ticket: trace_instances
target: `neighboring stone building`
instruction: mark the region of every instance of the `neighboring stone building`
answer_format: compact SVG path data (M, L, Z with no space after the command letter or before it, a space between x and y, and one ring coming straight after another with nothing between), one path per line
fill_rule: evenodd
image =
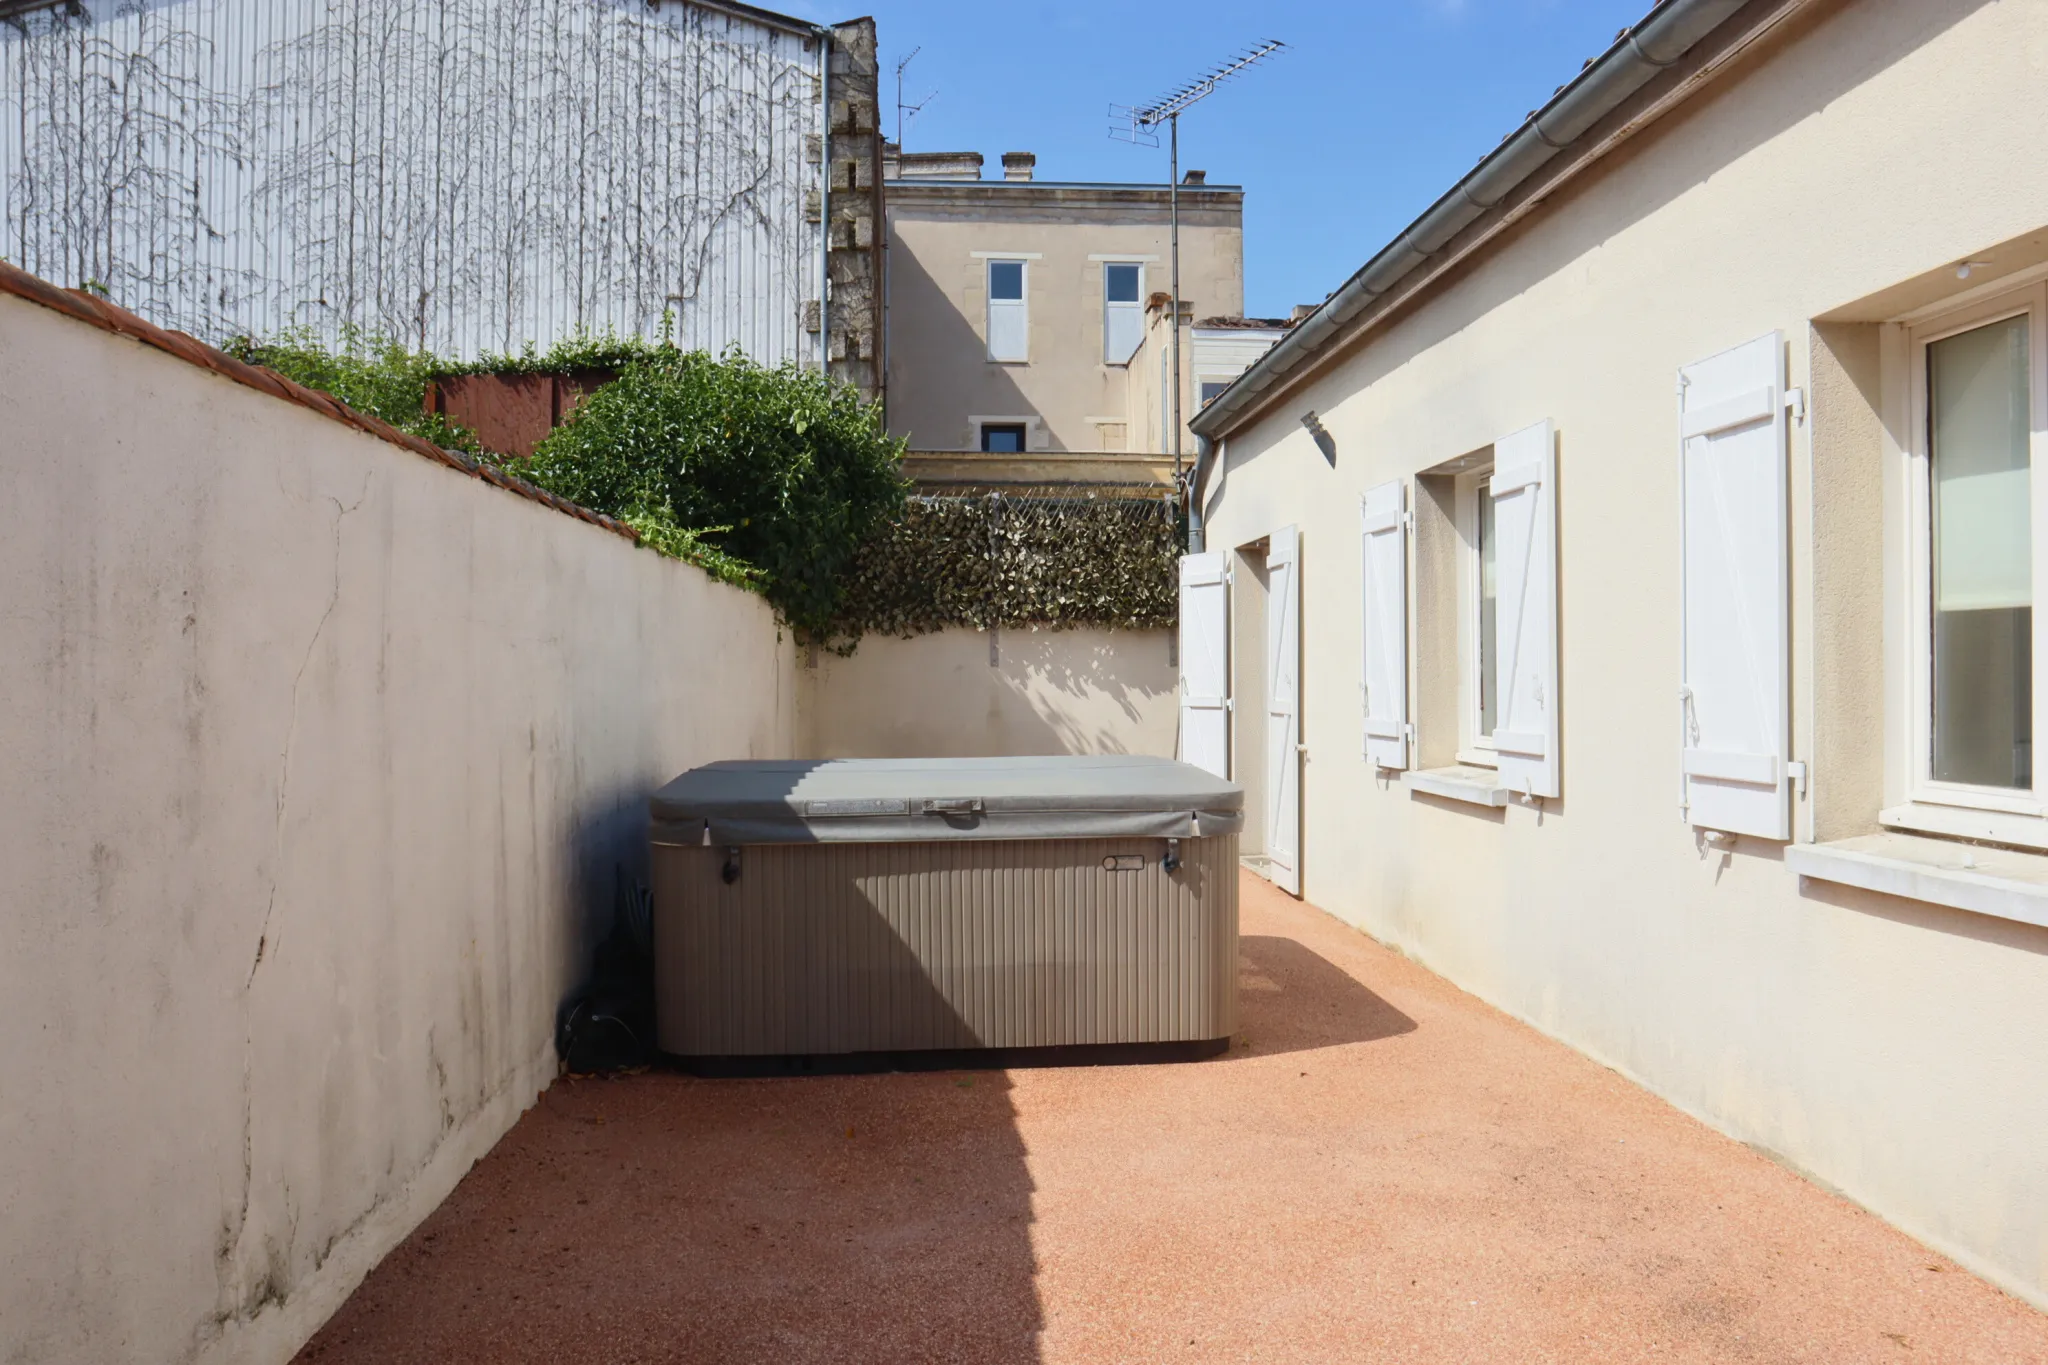
M1171 449L1166 359L1170 294L1169 187L1161 184L1037 181L1032 153L1004 153L1002 180L983 179L980 153L899 153L890 145L884 151L888 237L886 335L890 427L916 451L1038 454L1033 474L1047 474L1063 454L1126 456L1088 461L1096 472L1128 464L1123 477L1143 481L1160 477L1158 455ZM1242 311L1242 190L1190 171L1180 187L1183 416L1193 416L1204 382L1228 382L1264 348L1227 345L1202 350L1225 326L1192 328L1195 316L1231 321Z

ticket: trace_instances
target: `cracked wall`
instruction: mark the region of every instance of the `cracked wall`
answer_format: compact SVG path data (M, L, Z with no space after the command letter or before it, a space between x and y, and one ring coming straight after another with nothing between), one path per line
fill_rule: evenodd
M793 741L797 666L762 602L608 533L317 415L13 297L0 300L0 719L0 770L11 774L0 824L0 1029L15 1042L0 1064L0 1173L9 1233L0 1243L0 1362L284 1360L553 1078L552 1024L623 878L640 876L647 791L711 758L786 756Z

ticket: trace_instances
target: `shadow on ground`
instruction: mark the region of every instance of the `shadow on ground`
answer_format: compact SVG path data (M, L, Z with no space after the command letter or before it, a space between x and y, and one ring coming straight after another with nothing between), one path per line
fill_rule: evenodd
M379 1267L298 1358L305 1362L767 1362L1035 1362L1039 1313L1029 1232L1031 1189L1005 1076L991 1072L709 1081L660 1071L621 1079L559 1081L427 1221Z
M707 1080L661 1070L618 1079L558 1081L435 1213L376 1270L298 1359L307 1363L602 1360L608 1362L1037 1362L1042 1321L1030 1235L1033 1192L1007 1074L986 1071ZM1249 935L1242 941L1243 1058L1334 1047L1412 1032L1414 1021L1293 938Z
M1267 1056L1376 1041L1415 1031L1416 1022L1308 947L1293 938L1245 934L1240 944L1240 1019L1238 1043L1231 1057Z

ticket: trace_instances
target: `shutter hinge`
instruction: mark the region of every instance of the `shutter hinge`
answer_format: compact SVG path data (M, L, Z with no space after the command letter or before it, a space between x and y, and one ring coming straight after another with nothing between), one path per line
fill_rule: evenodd
M1806 793L1808 771L1806 761L1790 761L1785 766L1786 776L1796 794L1803 799Z
M1790 388L1784 395L1784 405L1795 423L1803 424L1806 416L1805 394L1802 388Z

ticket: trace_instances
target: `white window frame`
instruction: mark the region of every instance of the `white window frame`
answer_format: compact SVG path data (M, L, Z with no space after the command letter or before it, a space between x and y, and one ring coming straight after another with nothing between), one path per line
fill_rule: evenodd
M1146 266L1142 259L1102 256L1100 260L1102 308L1101 326L1103 363L1112 368L1126 369L1142 348L1145 340L1144 313ZM1123 360L1109 360L1109 344L1112 312L1117 309L1128 309L1136 319L1138 340ZM1132 266L1139 272L1135 301L1125 304L1114 304L1109 300L1107 284L1110 270L1115 266Z
M1479 498L1489 496L1493 469L1490 453L1479 468L1456 475L1454 487L1456 529L1459 537L1457 574L1459 727L1457 760L1460 765L1495 768L1499 763L1491 735L1481 733L1479 632L1481 589L1479 533Z
M1024 254L1002 255L975 253L983 261L982 278L985 316L984 320L985 358L990 364L1017 365L1029 364L1031 323L1030 308L1031 288L1030 281L1033 256ZM999 357L995 353L996 310L999 304L1014 304L1022 319L1023 346L1020 355ZM993 293L993 271L996 265L1015 264L1020 270L1020 297L1016 300L997 300Z
M2048 711L2048 547L2048 283L2037 283L1914 320L1903 331L1907 392L1904 456L1904 637L1907 642L1901 698L1905 715L1893 719L1905 752L1903 804L1882 811L1882 824L2048 848L2048 774L2043 771L2039 744ZM1938 781L1931 776L1933 729L1933 599L1928 349L1934 342L2021 315L2029 318L2030 443L2030 514L2033 539L2033 732L2037 746L2031 791Z

